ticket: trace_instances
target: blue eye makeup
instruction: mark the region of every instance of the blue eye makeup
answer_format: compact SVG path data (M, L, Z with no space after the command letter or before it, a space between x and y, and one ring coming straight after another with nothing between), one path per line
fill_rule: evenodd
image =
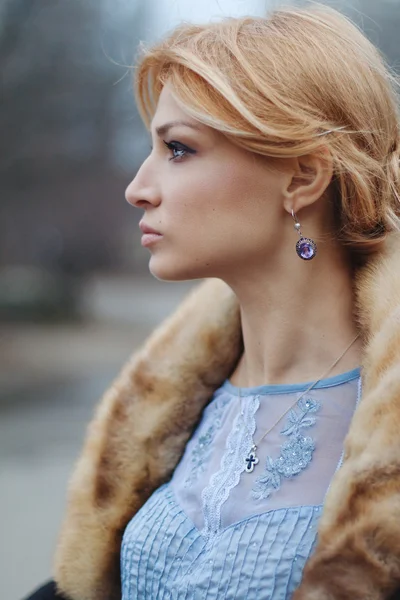
M164 139L163 142L168 149L173 153L169 160L180 160L189 154L195 154L194 150L179 142L175 141L167 142Z

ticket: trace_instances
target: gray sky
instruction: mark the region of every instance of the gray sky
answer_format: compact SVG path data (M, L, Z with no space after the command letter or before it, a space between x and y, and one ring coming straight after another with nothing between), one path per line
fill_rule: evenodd
M150 0L149 7L152 14L155 26L154 37L159 37L182 21L202 22L217 19L225 16L262 15L266 14L266 7L272 3L268 0Z

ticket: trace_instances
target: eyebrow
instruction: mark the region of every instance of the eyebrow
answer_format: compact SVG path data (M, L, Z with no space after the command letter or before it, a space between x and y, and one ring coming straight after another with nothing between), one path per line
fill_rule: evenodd
M171 128L178 126L185 126L196 130L200 130L201 128L200 126L194 123L182 120L176 120L167 123L163 125L156 127L156 134L160 137L164 136Z

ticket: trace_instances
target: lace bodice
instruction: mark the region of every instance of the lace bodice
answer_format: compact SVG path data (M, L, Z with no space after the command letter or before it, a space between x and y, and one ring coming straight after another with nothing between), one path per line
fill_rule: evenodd
M296 400L310 384L286 386L265 386L243 389L241 401L237 389L227 381L215 393L190 441L171 481L157 489L129 523L124 533L121 552L122 600L205 600L245 598L249 600L289 600L301 580L303 570L317 543L317 528L325 496L335 471L341 464L344 439L361 392L360 373L357 369L339 376L323 380L303 398ZM293 408L257 446L259 461L250 472L246 472L247 458L254 443L292 404Z
M294 406L259 444L257 450L259 461L252 472L246 472L246 459L255 440L259 439L263 434L307 388L310 384L267 386L241 389L241 400L238 395L239 390L228 381L215 393L175 472L171 482L172 489L181 505L206 538L212 538L223 528L241 519L270 509L302 505L317 505L322 503L330 481L341 459L343 441L357 401L357 388L360 372L356 369L344 374L324 380L299 400Z

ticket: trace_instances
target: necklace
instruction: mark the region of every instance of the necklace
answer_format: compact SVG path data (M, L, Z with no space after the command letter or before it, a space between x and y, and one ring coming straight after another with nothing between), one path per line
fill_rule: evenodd
M331 370L335 367L358 338L360 334L357 335L341 354L320 377L301 394L278 419L263 435L257 442L254 442L248 455L244 460L246 464L245 470L247 473L251 473L259 462L259 458L257 456L257 446L264 438L280 421L293 407L297 402L313 388L324 378L328 375ZM239 402L241 405L241 393L239 387Z

